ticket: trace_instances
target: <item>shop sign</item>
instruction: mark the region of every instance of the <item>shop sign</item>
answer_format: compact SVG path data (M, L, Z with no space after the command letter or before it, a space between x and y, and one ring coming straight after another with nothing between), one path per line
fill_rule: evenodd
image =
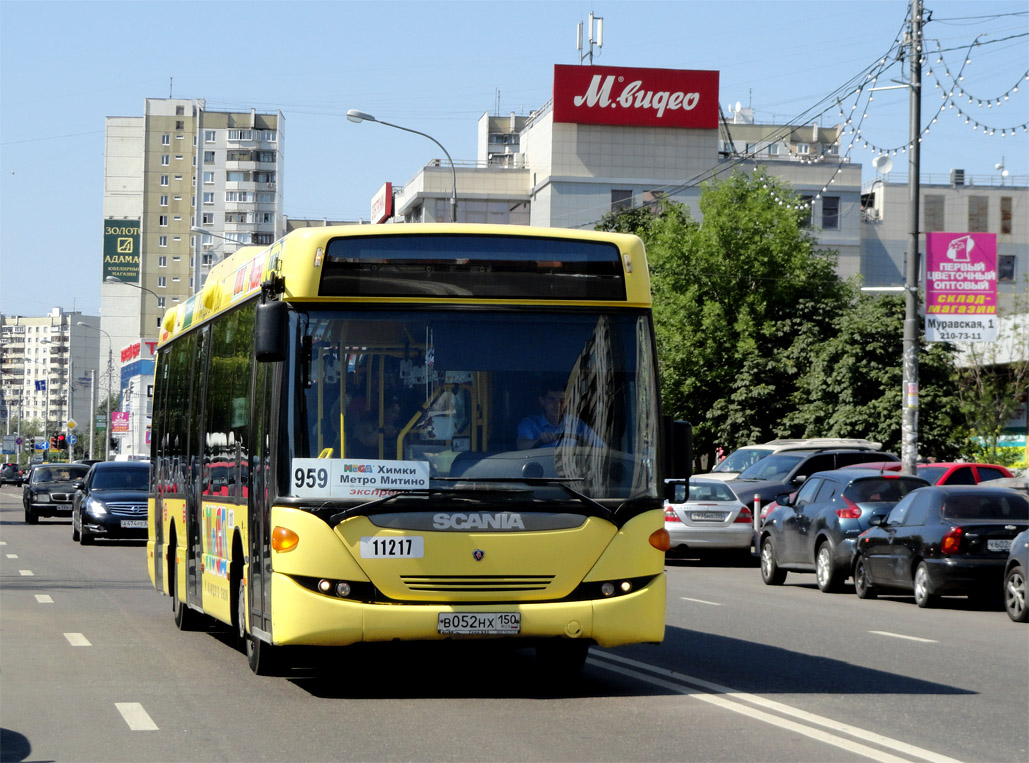
M926 234L926 288L925 333L926 341L952 341L991 342L996 340L998 327L997 304L997 252L996 233L959 233L931 232Z
M554 121L567 123L712 129L718 129L718 94L719 72L707 70L683 70L588 66L555 65L554 86Z
M371 201L370 216L370 220L372 224L379 224L384 222L393 216L393 192L391 182L386 182L373 197Z
M106 219L104 223L103 254L103 263L102 276L105 279L112 275L122 281L135 284L139 283L140 265L140 222L135 220Z

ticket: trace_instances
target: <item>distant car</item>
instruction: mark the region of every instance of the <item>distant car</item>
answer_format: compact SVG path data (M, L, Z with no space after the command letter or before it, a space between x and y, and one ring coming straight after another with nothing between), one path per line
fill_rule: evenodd
M147 534L147 514L150 468L147 462L101 462L91 467L88 474L76 492L72 517L72 539L83 545L89 544L96 538L145 538Z
M677 495L678 502L667 503L665 507L665 528L669 534L671 542L670 552L680 551L687 548L749 551L752 543L752 513L724 482L692 478L688 482L688 495Z
M954 594L993 598L1002 588L1005 566L1015 536L1029 528L1029 499L1014 490L981 486L931 486L913 492L900 501L884 520L872 519L871 526L857 541L853 573L857 596L872 599L883 589L911 590L919 607L933 606L942 595Z
M916 467L918 475L926 479L933 485L972 485L997 479L1013 477L1011 473L1006 467L1000 465L957 462L920 464Z
M1003 587L1005 606L1008 615L1011 620L1024 623L1029 622L1029 609L1026 598L1027 594L1026 577L1029 572L1029 531L1022 531L1012 542L1005 568L1005 574Z
M760 529L759 540L762 580L769 585L782 585L788 572L815 572L818 588L824 592L837 591L850 574L855 541L875 517L885 517L902 498L916 490L929 486L923 478L892 472L884 473L846 468L832 471L817 472L807 479L793 497L782 495L776 498L777 507L767 515Z
M67 516L71 514L76 483L84 478L90 468L82 464L38 464L32 471L28 482L23 489L23 503L25 514L25 523L36 524L41 517Z
M777 495L795 491L813 473L838 469L855 464L869 462L900 461L894 454L874 450L850 449L787 451L768 456L756 462L741 473L738 478L727 483L746 505L752 506L756 497L760 507L776 499Z
M17 464L11 463L4 463L0 468L0 486L8 484L21 485L21 471Z
M90 466L97 463L103 463L105 459L96 459L84 458L82 459L77 459L72 463L83 464Z
M726 481L734 479L756 462L768 456L786 451L803 450L808 451L846 448L864 450L881 450L881 443L855 438L808 438L806 439L783 439L770 441L759 445L744 446L736 450L716 465L711 472L701 475L706 479L716 479Z

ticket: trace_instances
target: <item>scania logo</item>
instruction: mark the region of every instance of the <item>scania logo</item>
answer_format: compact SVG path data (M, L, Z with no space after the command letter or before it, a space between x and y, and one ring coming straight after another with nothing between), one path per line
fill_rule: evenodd
M473 550L473 557L476 561L480 561L484 558L485 554L484 550L480 549Z
M521 514L506 512L477 512L473 513L438 513L433 516L433 528L439 530L453 529L458 530L485 529L508 530L524 530L525 526Z

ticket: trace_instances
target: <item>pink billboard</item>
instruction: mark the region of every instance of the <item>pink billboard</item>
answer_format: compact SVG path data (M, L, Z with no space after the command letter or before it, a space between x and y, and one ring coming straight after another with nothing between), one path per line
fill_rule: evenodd
M926 287L925 332L927 341L995 341L997 332L997 254L996 233L955 233L935 232L926 234Z
M129 432L129 412L111 412L111 433L115 435Z

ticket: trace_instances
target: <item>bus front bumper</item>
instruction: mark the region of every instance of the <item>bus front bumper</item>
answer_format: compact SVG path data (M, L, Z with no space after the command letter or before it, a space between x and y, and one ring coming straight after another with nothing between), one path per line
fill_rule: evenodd
M356 643L401 640L425 641L434 640L499 638L533 640L559 638L581 638L605 647L637 643L656 643L662 641L664 633L666 582L664 574L657 575L650 584L631 593L604 599L568 602L489 604L368 604L315 593L301 586L285 575L273 572L271 594L273 603L272 638L275 645L343 646ZM438 616L442 613L518 613L522 616L519 634L505 636L451 635L438 633Z

